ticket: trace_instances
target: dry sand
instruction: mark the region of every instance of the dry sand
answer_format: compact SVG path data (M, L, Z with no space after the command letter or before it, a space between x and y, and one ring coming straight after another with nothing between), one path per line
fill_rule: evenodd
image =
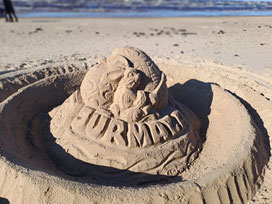
M228 18L182 18L160 19L23 19L17 24L7 24L1 21L0 52L1 124L1 160L0 197L6 198L12 203L37 203L110 202L137 203L141 202L158 203L185 202L200 203L236 202L243 203L250 197L252 203L272 203L271 139L272 131L272 59L269 54L272 49L272 17L230 17ZM182 176L187 182L179 182L161 187L156 185L151 187L135 189L131 187L116 188L106 183L110 186L98 185L103 181L95 181L87 183L82 180L64 175L52 162L48 162L46 155L34 152L24 139L23 132L30 132L22 125L25 121L32 120L31 135L40 135L34 130L40 130L34 126L47 119L41 117L37 122L30 117L42 111L40 107L47 105L55 106L60 103L79 86L86 71L102 56L106 56L116 48L126 45L135 46L147 52L166 74L169 87L173 85L172 90L177 98L199 115L203 122L208 121L207 138L197 162ZM33 143L42 149L39 138L34 138ZM247 172L248 181L241 181L243 172ZM195 180L198 188L191 184L189 180ZM258 167L253 172L250 166ZM226 189L220 188L220 185L226 185ZM39 100L45 95L47 96L45 100ZM56 89L65 91L55 93ZM204 190L198 196L202 186ZM248 163L251 159L255 164ZM185 194L191 189L191 193ZM215 197L214 188L217 192Z
M86 57L91 56L95 58L107 55L113 50L124 45L128 45L140 48L146 52L152 57L175 58L183 59L187 55L197 56L206 59L232 66L264 71L271 70L272 59L268 57L268 53L272 48L271 42L272 38L271 33L272 27L271 23L272 17L230 17L226 18L175 18L153 19L40 19L23 19L17 24L7 24L1 21L0 46L0 64L3 65L11 64L27 68L30 63L23 64L24 61L41 60L50 60L64 56L69 56L75 54L82 54Z

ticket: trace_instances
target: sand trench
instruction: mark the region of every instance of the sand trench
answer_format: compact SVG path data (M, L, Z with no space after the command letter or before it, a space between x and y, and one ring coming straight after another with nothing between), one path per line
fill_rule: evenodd
M68 154L67 161L64 166L51 158L45 145L48 141L54 143L54 139L49 137L44 134L48 129L50 118L47 113L60 104L79 87L86 71L93 68L85 62L74 59L72 62L67 62L54 68L34 69L27 73L18 73L8 78L1 77L1 110L0 119L1 175L5 175L0 180L1 189L0 196L8 199L11 203L44 202L85 202L89 201L102 203L110 201L114 203L137 203L141 202L150 203L245 203L254 197L260 191L271 182L271 173L266 166L270 164L270 145L269 136L272 130L271 120L271 101L260 94L250 86L235 80L237 73L213 68L211 64L201 64L197 67L187 67L182 64L169 64L165 61L157 64L167 77L167 84L175 99L188 107L201 119L202 125L200 132L202 144L199 153L190 164L189 168L185 169L180 176L157 175L124 171L119 175L105 174L113 170L102 166L89 164L79 160ZM79 169L82 165L86 167L83 174ZM63 154L67 154L66 149L59 149ZM18 202L18 194L21 200Z

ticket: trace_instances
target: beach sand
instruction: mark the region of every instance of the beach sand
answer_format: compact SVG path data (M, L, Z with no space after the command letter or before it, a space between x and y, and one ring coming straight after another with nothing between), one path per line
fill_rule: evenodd
M31 19L22 19L18 24L9 24L2 21L1 23L0 44L1 48L0 53L0 64L14 66L22 66L23 62L27 61L53 59L62 56L68 56L76 54L80 54L97 58L108 54L114 49L126 45L138 47L142 49L152 57L162 57L172 59L182 59L186 56L198 57L238 68L246 68L255 71L271 71L272 59L268 57L269 52L272 48L271 42L272 38L271 33L272 27L271 23L272 17L213 17L209 18L177 18L109 19Z
M251 203L272 203L272 161L271 157L272 133L272 59L271 55L272 45L272 17L208 17L206 18L178 18L98 19L80 18L76 19L46 18L22 19L17 23L10 23L0 22L0 96L1 102L10 97L5 103L12 99L12 94L19 92L23 87L42 79L59 74L56 67L64 67L61 73L72 72L79 66L83 69L91 67L99 58L107 56L116 48L126 46L136 47L147 53L159 66L166 73L168 84L183 83L190 79L195 79L206 83L211 82L219 85L236 96L246 108L249 114L257 124L261 126L266 148L269 153L269 157L264 168L264 176L262 184L256 195L252 196ZM54 202L65 203L80 202L91 203L96 194L103 192L102 188L92 193L91 188L86 185L86 192L76 192L76 187L66 182L61 182L54 178L46 183L43 179L43 173L35 173L35 168L25 171L20 169L20 160L15 165L11 162L1 158L1 164L9 163L1 169L2 178L0 178L0 197L8 199L12 203L41 203ZM143 198L142 202L164 203L178 202L178 197L174 201L159 194L158 200L149 200ZM120 195L112 196L112 201L117 203L122 201L117 197L123 195L120 191ZM7 148L2 142L0 147L1 155ZM31 189L36 193L31 200L29 196ZM121 202L137 202L131 198ZM30 176L31 172L37 176L37 180ZM63 185L67 185L67 189L63 190ZM101 203L106 200L95 200ZM27 161L22 161L24 167ZM58 172L53 176L58 177ZM18 173L18 178L14 178Z

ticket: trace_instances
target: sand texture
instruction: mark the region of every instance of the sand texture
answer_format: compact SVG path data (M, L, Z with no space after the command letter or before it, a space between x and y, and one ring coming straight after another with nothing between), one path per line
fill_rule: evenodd
M271 137L272 131L272 84L271 59L268 52L271 47L268 21L271 17L251 18L246 18L166 19L83 19L68 20L58 19L24 20L15 27L10 24L3 24L4 30L1 34L1 46L6 49L0 51L0 94L0 172L0 196L2 200L6 199L11 203L228 203L272 203ZM150 129L142 136L151 140L137 140L138 136L124 132L131 138L122 143L118 134L106 134L110 137L101 136L107 131L98 127L110 127L111 120L122 121L128 124L137 124L139 131L144 129L139 124L144 123ZM135 46L146 52L154 62L148 63L149 58L145 61L147 67L139 70L121 57L131 58L119 49L110 55L113 50L124 45ZM173 105L173 112L165 112L176 119L177 124L161 135L157 132L159 140L151 134L164 124L164 115L159 112L169 106L168 96L177 102L179 114ZM103 95L105 84L109 84L109 79L114 91L107 95ZM124 93L133 99L134 103L123 101ZM139 71L148 73L146 79L137 76ZM16 51L22 47L27 51L22 53ZM123 68L118 71L111 69L124 66L129 68ZM111 131L119 132L121 125ZM143 20L147 21L145 27L141 24ZM171 133L176 137L164 137ZM130 165L136 162L137 169Z
M147 182L142 174L154 175L177 176L183 172L197 156L201 145L199 131L201 124L200 119L186 107L175 100L168 92L165 75L149 57L141 50L131 47L124 47L115 50L112 54L90 69L85 76L79 89L75 92L62 104L52 110L49 114L52 119L50 123L50 132L57 141L42 146L49 146L49 156L70 173L71 161L66 155L71 155L81 162L93 164L92 168L77 162L72 166L76 166L70 174L80 175L93 174L91 169L98 165L102 174L102 167L110 167L106 169L109 178L112 174L125 185L133 177L133 183ZM131 172L141 173L141 178L137 179ZM59 154L60 147L65 150L66 154ZM133 175L124 179L124 175L129 172Z

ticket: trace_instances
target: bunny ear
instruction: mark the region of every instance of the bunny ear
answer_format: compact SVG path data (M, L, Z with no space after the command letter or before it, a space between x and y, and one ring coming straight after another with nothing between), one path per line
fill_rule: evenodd
M114 67L116 68L111 68L103 75L101 79L101 83L104 84L111 82L117 82L121 80L121 79L124 75L124 73L125 69L121 67L116 67L118 68Z
M117 67L128 67L132 66L132 63L125 57L121 55L112 55L107 58L107 62L110 66Z

